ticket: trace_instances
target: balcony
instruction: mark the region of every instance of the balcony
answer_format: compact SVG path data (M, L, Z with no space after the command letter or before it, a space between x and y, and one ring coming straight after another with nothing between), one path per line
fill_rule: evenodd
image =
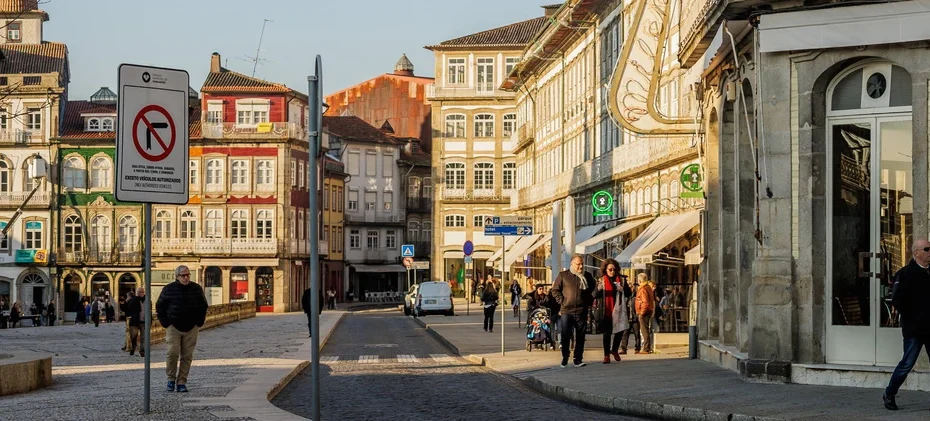
M447 188L440 191L441 195L436 199L446 203L463 203L472 202L494 204L505 204L510 202L510 197L495 189L477 189L473 190L461 189L451 189Z
M185 238L157 238L152 240L153 254L178 254L237 255L252 256L256 255L273 256L277 254L278 248L278 240L271 238L197 238L191 239Z
M515 209L524 209L562 198L573 192L579 191L600 183L624 178L645 170L696 157L697 149L690 137L679 137L675 138L647 138L620 146L605 154L547 180L538 181L532 186L519 190L518 195L511 198L511 207Z
M491 86L486 89L479 90L478 87L458 86L438 86L431 84L426 87L426 95L428 100L447 99L487 98L491 97L507 99L511 99L515 98L515 92L504 91L497 89L497 86Z
M309 244L307 240L303 240L291 239L289 242L289 249L291 255L309 255Z
M413 198L407 197L406 210L408 212L431 212L432 208L432 198L425 197Z
M513 154L516 154L527 147L535 141L535 126L531 124L527 123L520 126L516 133L516 140L515 145L512 151Z
M375 211L366 211L362 212L345 212L345 218L348 223L359 224L397 224L404 225L403 217L395 214L381 214Z
M21 206L30 192L2 192L0 195L0 207L16 207ZM52 193L43 191L37 191L30 200L26 208L48 208L51 202Z
M278 122L272 123L260 123L257 125L242 125L235 123L211 123L207 122L202 125L202 132L203 138L209 139L247 140L270 139L279 139L283 140L292 139L302 140L307 139L308 133L305 127L301 127L295 123Z
M98 265L141 265L142 261L142 253L140 250L124 251L118 250L106 251L102 251L91 248L91 249L79 251L62 252L58 254L57 259L58 263L69 264Z
M48 143L40 130L33 131L23 130L0 129L0 145L40 145ZM24 119L26 117L20 117Z

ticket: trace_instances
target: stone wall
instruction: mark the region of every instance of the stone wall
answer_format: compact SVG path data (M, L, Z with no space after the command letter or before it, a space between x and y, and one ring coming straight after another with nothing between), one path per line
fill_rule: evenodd
M256 311L256 306L254 301L242 302L209 306L204 326L200 330L204 330L230 323L243 319L255 317ZM151 333L151 343L154 344L163 342L165 338L165 330L156 319L152 322Z

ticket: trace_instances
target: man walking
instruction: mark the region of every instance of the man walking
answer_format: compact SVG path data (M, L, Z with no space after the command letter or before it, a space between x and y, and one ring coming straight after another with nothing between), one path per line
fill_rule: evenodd
M190 281L190 269L182 264L175 269L176 280L164 287L156 303L157 318L166 331L167 356L166 361L167 387L168 391L174 391L176 386L178 392L189 392L186 384L199 331L205 322L208 305L202 287Z
M570 270L562 271L556 278L551 290L552 295L561 307L561 348L562 356L561 367L567 367L573 330L575 342L574 356L573 360L575 367L582 367L586 365L583 360L586 325L589 309L593 302L593 292L596 284L593 276L583 270L583 255L575 254L571 261Z
M312 295L311 288L307 288L302 295L301 302L304 311L307 317L309 334L308 337L312 337L312 325L311 318L312 310L311 306L312 304L311 299ZM321 314L323 308L324 302L322 290L318 295L319 305L318 309L318 313Z
M128 349L130 356L134 355L138 343L141 357L145 357L145 352L144 348L140 343L140 332L144 327L145 307L146 303L145 296L145 288L139 287L135 295L130 298L126 305L127 310L126 314L129 331L129 340Z
M899 389L914 366L923 347L927 347L928 356L930 353L930 271L930 243L925 239L921 239L914 242L911 248L913 259L895 274L892 299L892 303L900 315L900 323L902 330L904 355L892 374L890 381L883 395L883 402L886 409L891 410L898 410L895 397Z

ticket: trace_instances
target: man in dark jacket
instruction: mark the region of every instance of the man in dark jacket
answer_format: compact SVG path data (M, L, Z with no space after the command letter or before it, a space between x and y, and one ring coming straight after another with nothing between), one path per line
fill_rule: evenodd
M883 402L885 407L890 410L898 410L895 400L897 392L916 363L922 348L926 346L930 355L930 242L924 239L915 241L911 249L913 258L909 263L895 274L892 299L892 303L900 315L900 324L902 328L904 355L891 376L890 382L883 395Z
M307 337L312 337L312 326L311 322L312 306L311 298L312 296L311 289L307 288L302 295L301 304L305 313L307 317L308 323L309 336ZM318 313L321 314L323 309L324 301L322 289L318 295L319 302Z
M141 357L145 357L145 352L144 348L139 342L141 329L144 329L144 321L145 289L140 287L135 295L132 296L126 304L126 312L127 322L129 329L129 345L128 350L131 356L134 354L138 343Z
M575 254L572 259L570 269L559 273L551 289L552 295L560 306L561 322L561 346L562 356L561 367L567 367L570 350L572 335L574 330L575 345L573 362L576 367L582 367L586 365L583 361L584 346L586 325L589 310L593 302L593 292L596 284L593 276L583 270L583 255Z
M157 318L166 331L166 342L168 351L166 362L166 372L168 379L167 387L169 391L174 391L177 385L177 392L188 392L186 385L194 350L197 342L199 330L205 322L208 307L203 288L199 285L190 281L190 269L182 264L175 269L176 281L169 284L164 287L156 303Z

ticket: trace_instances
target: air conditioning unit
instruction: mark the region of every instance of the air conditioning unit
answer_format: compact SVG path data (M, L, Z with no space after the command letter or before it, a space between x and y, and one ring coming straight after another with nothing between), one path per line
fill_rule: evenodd
M14 142L18 144L25 144L29 141L30 133L25 131L17 131L14 138Z

